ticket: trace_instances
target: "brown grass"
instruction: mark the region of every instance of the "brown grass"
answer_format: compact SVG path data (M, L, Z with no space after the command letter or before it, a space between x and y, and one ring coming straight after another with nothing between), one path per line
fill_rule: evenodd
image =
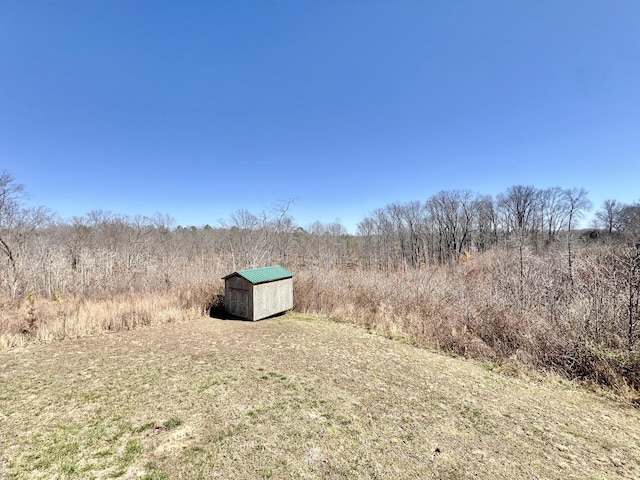
M4 474L7 479L32 478L425 478L451 479L462 478L640 478L640 412L600 394L587 391L563 380L514 378L494 373L490 364L452 358L368 333L366 329L294 315L255 323L209 319L140 328L136 330L0 352L0 402Z
M220 289L213 286L207 289L203 288L178 289L157 293L128 293L100 298L80 298L72 296L66 297L59 295L54 299L32 295L17 303L7 304L0 314L0 350L22 347L35 343L43 343L70 338L78 338L102 333L136 329L142 326L156 325L181 321L202 317L215 300L216 296Z

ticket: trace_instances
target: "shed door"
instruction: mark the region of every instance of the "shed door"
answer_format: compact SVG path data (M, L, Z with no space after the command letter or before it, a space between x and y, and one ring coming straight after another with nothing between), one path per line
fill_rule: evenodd
M231 291L230 313L244 318L248 318L248 290L239 288L233 288L232 286Z

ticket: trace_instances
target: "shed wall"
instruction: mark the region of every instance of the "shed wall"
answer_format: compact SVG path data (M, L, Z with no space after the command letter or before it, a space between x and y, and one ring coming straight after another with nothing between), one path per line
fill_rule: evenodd
M293 278L288 278L272 282L254 285L253 296L253 314L251 320L258 320L289 310L293 308Z

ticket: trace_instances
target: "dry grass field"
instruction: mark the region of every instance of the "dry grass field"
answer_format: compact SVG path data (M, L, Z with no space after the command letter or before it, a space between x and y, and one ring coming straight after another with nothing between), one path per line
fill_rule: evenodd
M369 333L365 329L311 317L290 315L255 323L205 318L10 350L0 353L0 418L3 479L141 478L148 479L279 478L456 479L460 478L585 479L640 478L640 411L612 398L559 379L505 376L488 365L443 355Z

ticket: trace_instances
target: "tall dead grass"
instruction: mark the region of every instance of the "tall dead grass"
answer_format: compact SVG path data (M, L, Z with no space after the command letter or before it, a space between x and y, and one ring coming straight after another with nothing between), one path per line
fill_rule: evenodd
M575 282L571 284L562 255L553 252L543 255L527 253L525 275L519 276L519 258L516 252L504 249L476 256L466 256L459 263L395 272L352 270L312 270L300 272L295 281L296 309L306 313L315 313L355 323L390 337L401 337L448 352L505 365L520 365L557 372L567 377L596 382L623 393L640 389L640 350L628 346L625 337L624 294L604 271L609 262L589 251L575 260Z
M0 312L0 350L25 346L29 344L81 337L107 332L129 330L144 326L183 321L202 317L215 302L220 292L220 286L175 289L152 293L125 293L106 297L92 298L85 298L73 296L65 297L58 295L53 299L31 295L20 301L5 304Z

